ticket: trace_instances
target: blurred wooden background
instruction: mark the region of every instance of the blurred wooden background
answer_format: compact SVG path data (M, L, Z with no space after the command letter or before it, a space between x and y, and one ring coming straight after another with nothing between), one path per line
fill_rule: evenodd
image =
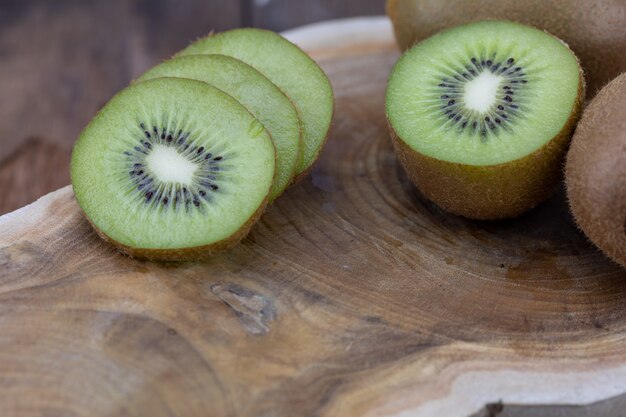
M116 92L145 70L184 47L188 42L213 30L219 31L242 26L255 26L279 31L318 21L351 16L384 14L384 0L85 0L0 0L0 215L26 205L45 194L69 183L69 161L72 144L81 130L102 105Z

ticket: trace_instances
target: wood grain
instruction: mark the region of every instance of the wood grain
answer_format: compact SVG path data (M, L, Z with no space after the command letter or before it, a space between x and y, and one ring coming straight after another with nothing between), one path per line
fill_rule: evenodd
M398 53L391 49L372 52L368 44L354 43L351 56L316 50L334 86L337 99L336 116L329 143L311 175L276 201L240 246L203 263L171 265L137 261L124 257L97 238L81 215L69 186L0 219L0 415L23 416L60 415L85 416L461 416L615 416L623 405L626 382L626 271L609 262L575 230L561 194L519 219L497 222L473 222L445 214L422 198L406 178L395 157L386 128L383 103L385 81Z

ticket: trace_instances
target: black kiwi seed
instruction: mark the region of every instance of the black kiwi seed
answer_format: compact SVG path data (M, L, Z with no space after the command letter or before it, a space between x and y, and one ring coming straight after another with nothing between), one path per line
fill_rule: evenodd
M496 53L487 58L470 57L471 65L467 64L457 67L456 73L447 72L445 77L440 77L437 85L440 90L438 97L441 101L440 110L449 122L449 126L458 124L461 130L470 126L473 132L478 131L484 137L480 140L487 141L487 134L497 134L499 129L513 122L515 118L521 115L516 111L519 107L515 98L519 93L520 85L528 82L525 76L524 67L519 65L513 65L516 61L513 57L500 61L496 59ZM505 83L498 91L494 108L482 114L464 108L463 103L464 84L479 76L484 70L500 76Z
M199 146L189 131L178 129L178 134L174 136L175 128L168 133L164 126L160 132L156 125L152 125L153 134L147 130L144 123L139 123L143 133L148 139L154 139L153 143L140 138L140 146L134 146L131 151L122 152L128 157L127 168L132 187L141 197L148 206L171 210L176 210L182 207L178 202L184 202L184 209L196 208L202 210L202 204L210 204L212 200L206 190L217 191L220 187L213 182L223 179L221 172L224 168L220 166L225 157L207 149L206 144ZM164 183L155 176L153 172L145 169L146 159L154 149L155 145L170 146L178 150L179 154L199 165L190 185Z

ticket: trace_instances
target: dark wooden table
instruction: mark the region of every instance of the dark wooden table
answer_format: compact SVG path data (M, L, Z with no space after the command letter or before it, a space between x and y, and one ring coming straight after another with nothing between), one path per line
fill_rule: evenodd
M0 0L0 215L32 202L37 198L69 183L69 161L72 145L80 131L103 104L116 92L149 67L170 56L192 40L213 30L220 31L241 26L255 26L279 31L308 23L346 16L384 14L384 0L327 0L305 1L283 0L88 0Z

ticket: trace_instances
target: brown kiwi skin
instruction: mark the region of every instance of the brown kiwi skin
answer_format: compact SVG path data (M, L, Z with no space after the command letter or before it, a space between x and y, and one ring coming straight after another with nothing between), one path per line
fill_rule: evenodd
M174 249L158 249L136 248L125 245L113 239L97 228L86 215L84 216L88 221L96 232L98 236L113 246L122 253L133 258L152 261L178 262L206 260L214 254L230 249L237 245L240 241L248 235L253 226L257 223L264 211L268 203L268 196L264 201L246 222L233 234L226 238L208 245L194 247Z
M596 0L589 2L582 0L561 0L557 1L537 0L479 0L475 1L459 0L387 0L387 13L392 20L397 41L402 50L409 48L416 42L426 38L446 28L469 22L489 19L514 21L546 30L566 42L579 58L586 73L589 98L594 96L601 87L626 69L626 16L624 0Z
M577 224L592 242L610 258L626 268L626 73L623 73L601 90L586 109L577 128L568 153L565 172L567 194L572 214Z
M562 163L567 151L568 145L581 112L585 89L585 84L582 70L580 70L578 92L574 106L567 121L558 134L536 151L522 158L502 164L483 166L474 166L440 160L422 154L409 147L396 133L388 119L388 124L394 148L400 162L412 183L428 198L445 211L472 219L483 220L493 220L516 217L547 199L555 190L562 178Z

